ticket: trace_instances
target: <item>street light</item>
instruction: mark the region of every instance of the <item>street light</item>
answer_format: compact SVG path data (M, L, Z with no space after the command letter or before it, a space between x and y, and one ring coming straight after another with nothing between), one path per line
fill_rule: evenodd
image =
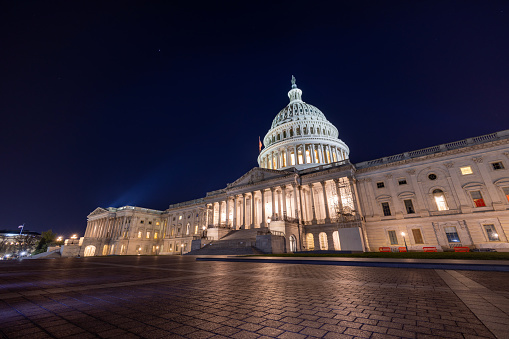
M181 244L181 255L183 255L183 252L184 244Z
M405 237L405 234L406 236L405 232L401 232L401 234L403 237L406 250L408 253L408 249Z

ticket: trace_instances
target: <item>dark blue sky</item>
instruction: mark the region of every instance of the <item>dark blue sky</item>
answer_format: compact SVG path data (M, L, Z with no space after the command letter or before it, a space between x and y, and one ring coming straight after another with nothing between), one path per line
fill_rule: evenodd
M509 1L269 1L265 2L71 1L3 1L0 6L0 228L15 228L24 222L29 230L40 231L51 229L65 235L84 232L87 214L97 207L132 205L165 210L167 205L205 196L205 192L225 187L256 165L258 136L263 138L276 114L286 105L291 75L295 75L304 100L321 109L350 148L352 163L368 160L509 128Z

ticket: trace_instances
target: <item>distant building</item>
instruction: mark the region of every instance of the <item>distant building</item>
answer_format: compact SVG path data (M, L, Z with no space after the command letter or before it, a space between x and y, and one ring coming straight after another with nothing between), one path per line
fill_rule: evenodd
M164 211L127 206L116 208L97 208L88 217L87 227L81 251L81 255L138 254L182 254L209 243L214 244L236 230L259 229L258 235L270 234L281 243L276 251L342 250L378 251L379 247L390 247L394 250L407 244L410 250L420 250L424 247L436 247L438 251L449 250L458 246L467 246L473 249L489 248L509 252L509 130L355 164L349 162L349 147L338 138L338 131L319 109L302 101L302 93L292 78L292 88L289 92L290 103L278 113L263 141L265 147L258 157L259 166L220 190L208 192L204 198L172 205Z
M22 231L20 235L20 230L0 230L0 258L3 258L5 255L16 256L23 252L27 254L31 253L36 247L38 243L41 238L41 234L36 232L26 231Z

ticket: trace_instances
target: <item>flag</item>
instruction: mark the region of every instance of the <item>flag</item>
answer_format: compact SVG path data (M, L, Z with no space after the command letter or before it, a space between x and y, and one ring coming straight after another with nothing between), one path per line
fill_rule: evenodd
M259 152L261 152L262 146L263 146L259 135Z
M25 226L21 225L19 226L17 227L19 228L23 228Z

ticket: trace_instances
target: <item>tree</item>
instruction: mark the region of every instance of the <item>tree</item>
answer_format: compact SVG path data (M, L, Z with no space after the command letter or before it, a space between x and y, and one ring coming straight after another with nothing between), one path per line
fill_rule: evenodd
M56 234L52 232L51 228L50 230L41 233L41 238L33 254L37 254L42 253L47 251L47 247L54 242L56 238Z

